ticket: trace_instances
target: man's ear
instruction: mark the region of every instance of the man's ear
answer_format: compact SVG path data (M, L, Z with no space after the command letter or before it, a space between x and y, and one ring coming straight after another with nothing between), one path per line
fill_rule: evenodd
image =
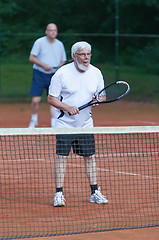
M73 57L73 59L74 61L76 57L74 53L72 59Z

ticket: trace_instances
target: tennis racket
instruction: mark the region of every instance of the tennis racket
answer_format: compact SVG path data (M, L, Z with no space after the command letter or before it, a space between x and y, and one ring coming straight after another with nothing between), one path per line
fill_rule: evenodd
M128 94L130 90L130 87L128 83L124 81L116 81L106 86L96 95L95 95L93 99L87 103L77 108L80 110L81 110L89 106L99 104L106 103L110 103L118 100L122 98Z
M69 59L69 60L65 62L62 66L67 64L72 62L73 60L74 59ZM58 70L61 66L56 66L58 67L53 66L53 69Z

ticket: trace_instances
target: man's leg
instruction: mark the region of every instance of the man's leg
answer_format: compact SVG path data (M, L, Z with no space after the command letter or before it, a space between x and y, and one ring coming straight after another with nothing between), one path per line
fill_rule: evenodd
M58 188L62 188L64 183L64 179L66 170L66 166L67 158L66 156L57 155L56 159L55 160L54 169L55 183L56 189Z
M66 168L67 157L65 156L57 155L56 159L55 160L54 169L55 183L56 189L56 193L54 199L54 206L57 207L64 206L65 204L65 200L63 194L63 188L64 180L65 176Z
M104 202L104 204L108 203L108 201L105 197L105 196L101 194L100 189L100 187L98 190L97 185L97 169L95 155L91 155L93 156L85 157L84 156L86 172L90 185L91 189L91 193L90 202L93 203L103 204Z
M85 166L86 172L90 185L97 185L97 171L96 162L95 155L91 155L93 156L84 157L85 162Z
M35 128L38 124L38 113L39 105L41 98L40 96L36 97L32 97L31 108L31 120L29 126L29 128Z

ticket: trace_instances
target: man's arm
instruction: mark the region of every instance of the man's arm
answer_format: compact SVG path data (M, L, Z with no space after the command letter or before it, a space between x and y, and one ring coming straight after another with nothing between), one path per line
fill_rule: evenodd
M51 70L52 68L53 70L53 67L49 65L45 64L37 59L37 57L31 54L30 53L29 60L29 61L33 63L38 65L39 66L43 68L47 71Z
M49 95L48 96L48 103L58 109L66 111L69 113L71 114L69 115L74 115L78 113L79 113L79 109L75 106L70 106L62 102L57 98L53 96Z

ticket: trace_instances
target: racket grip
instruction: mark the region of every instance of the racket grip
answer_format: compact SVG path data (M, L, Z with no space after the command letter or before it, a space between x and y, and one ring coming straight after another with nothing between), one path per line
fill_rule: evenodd
M91 105L87 103L88 104L81 105L83 106L78 107L79 111ZM71 116L71 115L68 111L69 116Z
M89 104L85 104L83 105L77 108L80 110L78 111L82 110L87 107L91 105Z

